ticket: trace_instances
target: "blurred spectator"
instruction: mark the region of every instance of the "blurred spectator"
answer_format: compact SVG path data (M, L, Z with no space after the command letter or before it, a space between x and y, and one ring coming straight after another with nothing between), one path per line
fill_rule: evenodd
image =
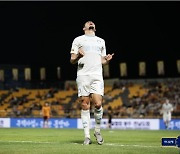
M45 102L44 106L42 108L43 124L43 128L48 128L48 124L51 113L51 109L49 103L47 102Z

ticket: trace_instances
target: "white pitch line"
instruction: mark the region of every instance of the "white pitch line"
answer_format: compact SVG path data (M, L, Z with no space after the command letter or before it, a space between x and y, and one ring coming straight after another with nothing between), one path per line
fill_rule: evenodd
M159 146L153 146L139 145L131 145L117 144L109 143L105 143L105 145L112 146L128 146L141 147L161 147Z
M125 145L127 144L123 144L109 143L105 143L102 145L112 146L116 146L127 147L131 147L129 146L133 147L137 147L152 148L159 148L164 146L153 146L139 145L127 145L129 144ZM51 144L60 143L58 142L47 142L33 141L22 141L24 140L20 141L6 141L0 140L0 142L11 143L33 143L37 144L35 143L40 144ZM165 147L178 148L175 146L167 146ZM80 144L78 143L72 143L78 145Z
M109 146L119 146L124 147L122 146L127 147L131 147L129 146L134 147L142 147L149 148L147 147L152 148L159 148L162 146L153 146L139 145L127 145L129 144L125 145L123 144L109 143L105 143L102 145ZM76 144L80 144L78 143L73 143Z
M103 145L114 146L121 146L121 147L125 146L138 147L152 148L159 148L164 146L153 146L139 145L130 145L116 144L110 143L106 143ZM175 146L167 146L165 147L178 148Z
M31 141L4 141L0 140L0 142L4 142L13 143L33 143L46 144L52 144L56 142L45 142Z

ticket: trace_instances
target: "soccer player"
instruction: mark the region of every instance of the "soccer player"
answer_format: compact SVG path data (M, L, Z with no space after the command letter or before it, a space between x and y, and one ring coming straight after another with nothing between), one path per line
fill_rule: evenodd
M96 28L94 23L91 21L87 21L84 25L83 27L84 35L79 36L74 39L72 43L71 51L71 55L70 62L73 64L78 64L77 71L77 76L76 81L78 89L78 96L80 99L82 108L81 113L81 117L84 130L85 139L83 144L88 145L92 143L90 137L90 102L94 105L95 109L94 110L95 126L94 135L96 138L98 144L103 144L104 140L101 134L100 129L101 120L103 115L103 109L102 104L104 92L104 84L102 72L103 71L102 66L103 65L108 64L112 58L114 54L107 54L106 56L106 48L104 39L101 38L95 35Z
M48 123L51 113L51 109L48 102L45 102L45 104L42 108L43 122L43 128L48 128Z
M173 109L173 107L171 103L170 105L168 98L167 100L166 98L165 103L163 103L162 107L161 114L163 114L163 119L166 129L170 128L169 127L170 122L171 120L171 116Z

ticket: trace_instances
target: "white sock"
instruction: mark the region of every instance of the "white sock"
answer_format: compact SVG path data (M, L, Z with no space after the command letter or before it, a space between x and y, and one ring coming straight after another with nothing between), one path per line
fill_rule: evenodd
M85 139L86 137L90 138L90 129L89 131L90 127L90 111L88 110L81 110L81 117L84 130Z
M95 132L100 132L100 127L101 121L103 114L103 108L101 107L100 109L96 109L96 107L94 111L95 125Z

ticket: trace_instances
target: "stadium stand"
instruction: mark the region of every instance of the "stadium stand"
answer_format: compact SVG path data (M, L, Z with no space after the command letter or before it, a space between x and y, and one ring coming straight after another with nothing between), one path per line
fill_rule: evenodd
M111 84L105 84L105 93L103 102L104 114L105 118L107 115L107 110L110 105L113 109L114 117L121 118L127 117L134 118L160 118L160 110L164 99L168 98L173 105L174 106L174 110L172 114L173 117L180 117L180 83L179 79L162 80L131 80L127 81L119 80L119 83L114 84L114 80ZM62 89L55 88L37 89L18 88L14 89L6 90L0 90L0 117L41 117L41 109L44 103L49 102L52 110L52 117L67 117L71 118L80 117L81 105L77 96L77 90L73 85L73 88L70 87ZM90 109L93 110L93 107Z

